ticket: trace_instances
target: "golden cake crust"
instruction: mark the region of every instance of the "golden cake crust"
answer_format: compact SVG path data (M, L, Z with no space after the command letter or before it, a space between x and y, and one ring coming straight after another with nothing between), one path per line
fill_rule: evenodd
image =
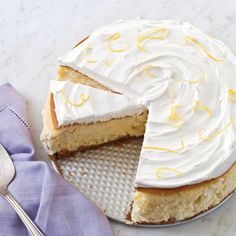
M54 128L57 129L59 128L58 123L58 122L55 111L55 105L53 95L51 92L49 95L50 104L49 102L50 110L51 117L52 123Z

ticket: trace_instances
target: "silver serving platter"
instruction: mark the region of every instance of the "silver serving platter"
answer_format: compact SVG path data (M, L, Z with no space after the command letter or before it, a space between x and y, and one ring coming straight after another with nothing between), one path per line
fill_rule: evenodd
M215 207L190 219L183 221L170 224L132 224L126 220L127 209L131 202L134 191L134 180L136 173L142 142L142 138L138 139L132 139L128 141L114 143L83 152L79 152L73 157L64 158L52 161L54 169L90 199L97 204L98 207L103 210L107 217L115 221L135 226L150 227L161 227L172 226L190 222L208 214L217 208L233 195L230 195L223 201Z

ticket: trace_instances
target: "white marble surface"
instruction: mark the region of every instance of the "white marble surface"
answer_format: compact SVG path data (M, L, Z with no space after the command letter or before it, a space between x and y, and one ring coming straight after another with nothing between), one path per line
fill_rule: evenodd
M30 122L32 127L36 149L37 158L46 161L47 157L39 141L39 137L42 126L41 116L41 112L48 89L49 85L49 80L56 76L57 62L57 58L62 55L71 47L97 27L105 23L120 19L130 19L138 16L151 19L172 19L182 21L187 21L214 35L226 43L236 55L236 0L230 0L124 0L81 0L77 1L67 0L48 1L48 0L35 1L29 0L2 0L0 6L0 84L6 82L10 82L17 90L23 94L28 104ZM191 223L179 226L159 229L141 228L133 227L111 222L113 230L115 236L138 236L142 235L149 236L157 235L168 236L206 235L213 236L230 235L235 235L236 229L236 224L234 223L236 216L236 196L234 196L222 207L211 214L201 219Z

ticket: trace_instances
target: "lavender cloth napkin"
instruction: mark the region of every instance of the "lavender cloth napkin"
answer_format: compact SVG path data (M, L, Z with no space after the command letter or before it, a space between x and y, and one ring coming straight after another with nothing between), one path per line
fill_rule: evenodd
M30 128L26 120L26 107L23 99L19 93L13 88L8 83L0 87L0 143L4 145L14 162L16 169L16 177L9 186L10 191L31 218L47 236L108 236L112 235L109 223L105 216L96 206L77 190L75 189L61 177L49 168L45 162L34 161L34 149L31 137ZM24 236L28 234L24 225L14 211L7 202L0 197L0 236Z

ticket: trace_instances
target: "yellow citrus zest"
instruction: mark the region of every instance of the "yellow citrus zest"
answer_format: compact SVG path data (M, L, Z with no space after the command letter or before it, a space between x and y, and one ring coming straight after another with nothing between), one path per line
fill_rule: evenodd
M117 33L115 33L111 35L107 35L106 38L107 41L111 41L119 39L121 35L118 31Z
M221 62L225 59L225 55L224 57L220 59L215 57L216 56L211 55L207 48L203 45L196 39L190 36L185 36L185 43L193 42L191 43L193 43L200 48L203 52L207 54L207 56L217 62Z
M143 70L150 78L154 78L157 76L149 71L154 67L151 65L146 65L147 66L144 66Z
M144 149L156 150L168 152L173 153L181 153L185 147L183 139L181 137L181 147L177 149L172 149L163 147L153 146L143 146Z
M112 41L116 41L116 40L120 39L121 35L118 31L117 33L115 33L111 35L106 36L106 39L108 43L107 45L108 49L112 52L116 52L117 53L125 51L128 49L128 43L126 41L122 43L125 45L121 48L117 49L115 49L111 46L112 42Z
M88 58L89 54L89 50L93 49L90 47L85 47L82 54L84 59L87 63L94 63L98 62L94 59L90 59Z
M195 84L198 83L206 81L205 80L205 78L204 73L202 69L200 69L201 71L201 78L200 79L192 80L178 80L178 82L187 82L191 84Z
M89 100L89 96L84 94L85 93L81 93L80 96L81 101L78 103L71 102L65 95L64 89L63 89L59 92L61 92L64 104L69 104L76 107L80 107L81 106Z
M230 89L228 91L228 96L230 101L234 101L235 103L236 99L236 90Z
M209 141L213 140L213 139L221 134L228 128L232 125L232 121L230 121L224 125L224 127L218 130L213 132L213 133L205 137L203 134L203 132L206 130L203 128L199 129L198 131L199 139L205 141Z
M161 40L167 38L168 34L169 34L169 30L166 28L155 28L157 29L149 30L147 31L137 37L136 42L136 46L140 51L144 52L145 50L145 48L143 46L144 41L149 40Z
M178 176L182 175L183 173L175 168L164 167L160 167L155 170L156 177L157 179L161 179L163 178L162 174L164 173L162 172L168 172L176 174Z
M108 59L104 60L104 65L108 66L112 66L114 64L115 60L111 59L109 59L111 60Z
M183 124L183 118L179 115L178 115L177 111L176 111L178 107L181 107L178 105L172 105L171 107L171 111L169 116L167 118L167 123L172 126L175 127L181 127Z
M187 82L191 84L195 84L201 82L203 80L198 79L200 80L181 80L179 81Z
M194 101L193 110L197 111L201 111L202 110L206 112L207 112L207 113L209 117L213 116L213 112L210 110L211 109L201 103L199 100L196 100Z

